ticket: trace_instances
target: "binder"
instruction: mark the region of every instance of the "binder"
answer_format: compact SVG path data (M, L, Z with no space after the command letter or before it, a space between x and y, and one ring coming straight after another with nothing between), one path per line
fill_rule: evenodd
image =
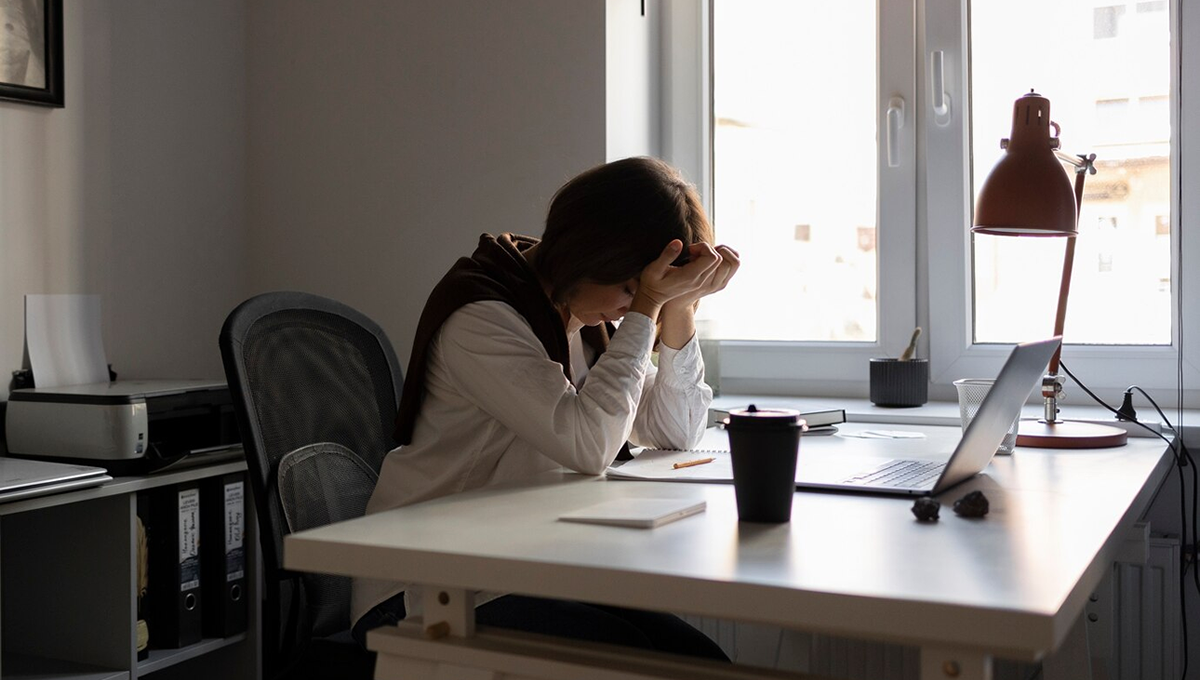
M203 631L204 637L225 638L247 630L248 596L246 587L245 514L245 476L240 472L206 480L201 483L201 586L204 593Z
M147 597L147 622L149 629L150 646L156 648L180 648L202 640L201 556L200 551L201 501L199 483L192 482L149 492L149 525L147 529L149 557L149 581Z
M142 661L149 657L149 630L146 617L149 574L148 563L149 549L147 528L149 524L149 500L147 494L139 492L136 496L136 531L137 535L136 560L136 610L137 614L136 633L136 644L137 660Z

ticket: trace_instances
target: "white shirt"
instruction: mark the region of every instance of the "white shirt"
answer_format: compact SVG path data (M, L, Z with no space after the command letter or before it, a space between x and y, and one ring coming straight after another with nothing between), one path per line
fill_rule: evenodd
M649 362L656 325L640 313L628 313L605 351L590 369L586 366L593 355L574 331L569 337L574 385L565 378L561 365L552 360L526 321L515 309L503 302L487 301L470 303L451 314L429 346L425 396L415 424L412 443L390 451L382 464L379 481L366 509L368 514L485 486L527 479L541 473L565 468L585 474L603 474L627 439L638 445L660 448L692 448L703 436L713 392L703 381L704 371L696 338L677 351L661 344L657 369ZM402 583L354 579L351 622L404 589L407 614L420 612L416 590Z

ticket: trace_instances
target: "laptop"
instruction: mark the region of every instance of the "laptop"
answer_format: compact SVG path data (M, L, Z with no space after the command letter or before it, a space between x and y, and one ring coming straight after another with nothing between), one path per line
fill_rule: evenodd
M988 465L1029 396L1038 384L1062 337L1057 336L1048 340L1019 344L1013 350L953 452L945 462L925 460L893 460L845 477L829 479L809 478L802 472L796 482L797 488L831 489L850 492L915 495L921 496L937 494L976 475Z
M75 489L99 485L112 479L104 468L98 467L4 457L0 456L0 502L7 502Z

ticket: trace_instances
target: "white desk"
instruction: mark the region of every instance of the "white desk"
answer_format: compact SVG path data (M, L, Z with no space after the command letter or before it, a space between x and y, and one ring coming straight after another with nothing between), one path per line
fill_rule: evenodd
M377 677L435 677L437 662L460 669L478 664L500 669L503 673L448 677L695 677L775 677L769 674L687 670L625 654L626 665L585 651L571 657L573 644L540 645L510 634L474 634L471 590L512 592L690 614L917 645L922 648L922 678L987 678L992 656L1033 661L1062 645L1125 538L1124 530L1141 515L1172 464L1162 441L1134 438L1123 448L1069 452L1021 448L1014 456L995 459L986 473L943 494L941 520L933 525L914 521L910 499L827 493L798 493L791 523L777 525L738 523L732 486L609 481L564 477L559 482L462 494L293 535L285 541L285 566L301 570L434 584L448 594L448 604L426 602L427 622L445 621L452 635L437 641L424 640L416 624L372 635L372 646L380 652ZM650 531L556 522L560 514L617 496L687 496L707 499L707 512ZM804 438L800 465L828 463L852 451L907 455L958 440L958 428L888 426L927 432L929 440L872 440L841 438ZM983 520L965 520L952 513L953 500L973 489L982 489L991 501L991 513ZM579 666L570 671L531 659L538 654ZM606 675L611 661L627 675Z

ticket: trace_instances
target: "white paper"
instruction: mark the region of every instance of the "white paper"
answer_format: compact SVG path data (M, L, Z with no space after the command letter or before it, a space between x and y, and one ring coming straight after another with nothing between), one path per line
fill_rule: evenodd
M895 430L866 430L855 432L844 432L839 436L848 437L870 439L922 439L926 438L926 434L919 432Z
M25 295L25 318L26 340L35 386L41 388L108 382L109 377L101 333L100 299L99 295Z

